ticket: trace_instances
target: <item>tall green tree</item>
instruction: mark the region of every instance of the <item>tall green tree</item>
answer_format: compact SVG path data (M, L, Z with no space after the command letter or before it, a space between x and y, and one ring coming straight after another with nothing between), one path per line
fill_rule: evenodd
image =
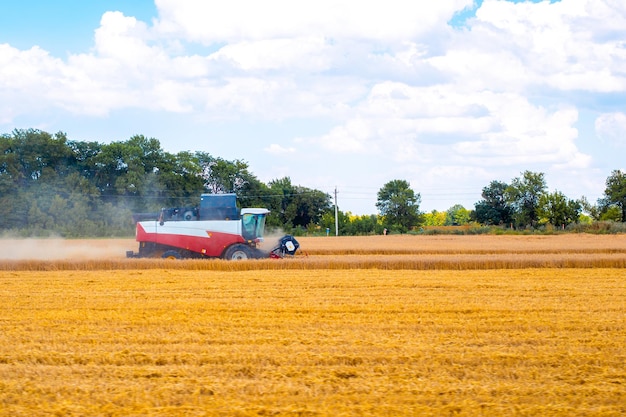
M376 205L383 219L383 225L389 230L403 233L420 224L420 216L419 205L421 201L421 197L419 193L414 192L407 181L397 179L386 183L378 192Z
M174 207L197 206L199 203L201 194L205 191L203 179L201 175L201 167L196 157L191 152L183 151L176 154L164 153L163 158L158 171L158 181L160 185L159 199L160 203L163 207Z
M490 184L482 189L482 199L475 204L474 216L479 223L487 225L507 225L512 222L514 209L507 201L506 192L508 184L498 181L492 181Z
M67 144L73 156L73 171L77 173L82 177L92 182L94 182L97 171L96 168L96 157L102 151L102 146L100 143L93 141L85 142L87 141L68 141Z
M509 186L506 190L506 197L508 202L514 209L513 217L517 227L533 227L537 226L539 218L538 210L540 197L544 194L547 187L544 174L528 171L524 171L521 177L514 178Z
M52 177L67 174L69 168L72 164L73 154L67 144L67 139L65 134L61 132L53 135L36 129L16 130L9 136L5 136L0 144L3 151L3 157L0 161L0 173L10 174L12 181L20 187L27 187L42 177L45 170L48 176Z
M313 223L319 223L323 214L331 208L330 195L321 191L307 188L301 186L293 185L289 176L284 178L273 180L268 183L269 189L271 195L270 206L274 216L278 216L280 222L287 227L306 227Z
M251 181L254 176L249 171L247 162L240 160L229 161L219 157L215 157L203 152L196 152L196 156L201 168L201 175L204 180L204 185L207 191L214 194L227 193L234 193L239 194L242 189Z
M621 215L618 221L625 222L626 220L626 174L620 170L614 170L606 180L606 187L604 192L604 196L599 202L602 209L605 212L614 207L618 209Z
M464 225L469 223L470 219L470 211L466 209L461 204L456 204L449 208L446 212L446 219L444 224L447 226L451 226Z
M107 202L119 204L125 203L135 211L153 210L161 205L159 199L162 188L157 175L164 166L165 156L158 140L153 138L147 138L142 135L135 135L127 141L121 142L114 142L102 146L101 150L95 157L95 179L96 185Z
M538 213L540 219L554 226L560 227L568 225L572 223L577 223L582 209L582 206L580 202L568 199L564 194L558 191L542 194L539 200Z

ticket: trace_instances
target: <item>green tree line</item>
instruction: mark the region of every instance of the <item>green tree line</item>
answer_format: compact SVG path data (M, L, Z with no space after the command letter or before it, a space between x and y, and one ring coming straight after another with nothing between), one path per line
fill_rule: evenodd
M3 213L0 217L0 233L21 236L37 236L56 235L67 237L92 236L130 236L134 231L132 213L157 212L162 208L198 206L202 193L236 193L242 207L265 207L271 210L267 225L294 234L309 233L313 234L334 233L336 221L341 235L361 235L418 231L425 226L441 226L474 225L521 230L547 228L570 228L581 223L626 221L626 174L616 169L607 179L603 197L593 204L583 197L574 201L558 191L548 192L544 174L526 171L509 182L494 180L482 189L482 198L471 210L457 204L444 212L421 213L421 196L404 180L393 180L383 185L377 195L378 214L357 216L337 210L338 217L327 193L292 183L289 177L275 179L264 184L250 171L247 162L239 160L231 161L202 152L185 151L174 154L165 152L157 139L136 135L127 140L105 144L94 142L68 140L65 133L50 134L34 128L0 135L0 203Z
M273 180L266 184L258 180L250 171L246 162L240 160L230 161L202 152L181 152L173 154L164 151L157 139L136 135L125 141L104 144L96 142L72 141L62 132L51 134L33 128L0 135L0 206L4 212L0 219L0 232L21 236L35 236L56 235L67 237L88 236L127 236L133 233L132 213L158 212L161 208L197 206L202 193L236 193L241 206L270 208L268 226L290 230L295 228L306 229L307 225L319 223L322 215L331 208L330 197L327 193L293 184L288 177Z
M604 195L596 204L591 204L584 196L576 200L569 198L559 191L549 192L544 173L525 171L508 183L495 180L483 188L481 200L475 203L474 210L469 210L457 203L444 212L433 211L429 213L422 213L419 209L421 198L420 194L413 191L406 180L393 180L384 185L379 191L377 205L380 214L377 218L366 216L340 216L340 223L345 234L362 234L365 227L371 233L379 233L383 230L399 233L418 230L424 231L423 227L434 226L458 226L471 225L475 227L468 232L476 233L493 231L494 228L515 230L552 231L556 229L595 232L626 232L626 228L623 223L626 219L626 174L618 170L614 170L607 179ZM322 221L328 224L330 220L329 216L323 216Z
M433 226L462 225L473 223L489 226L498 226L516 229L565 228L580 224L591 224L595 222L607 222L620 223L626 221L626 175L619 170L614 170L607 179L603 197L595 204L590 203L584 196L578 199L570 199L558 190L551 192L547 191L547 184L543 173L527 171L522 172L520 177L513 178L510 183L495 180L482 189L482 199L475 204L474 210L470 211L459 205L452 206L447 212L434 212L424 214L424 225Z

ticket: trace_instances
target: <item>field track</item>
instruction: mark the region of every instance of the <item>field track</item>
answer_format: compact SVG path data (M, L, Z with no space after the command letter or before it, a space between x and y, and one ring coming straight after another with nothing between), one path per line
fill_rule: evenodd
M626 235L563 234L542 236L497 235L455 236L448 235L430 236L379 236L357 237L300 237L301 249L295 258L282 260L257 260L235 263L218 260L201 260L167 261L159 259L125 259L126 250L136 250L137 244L131 239L109 239L75 240L46 239L0 240L0 270L79 270L156 269L160 268L201 270L334 269L375 268L392 270L423 269L460 269L575 268L626 268Z

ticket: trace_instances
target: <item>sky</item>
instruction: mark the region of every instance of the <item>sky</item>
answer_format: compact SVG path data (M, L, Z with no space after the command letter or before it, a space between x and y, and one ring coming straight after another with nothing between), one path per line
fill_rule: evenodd
M606 180L613 170L626 168L626 3L622 0L571 0L549 1L467 0L420 1L410 0L299 0L132 0L25 0L0 2L0 134L9 134L15 129L39 129L50 133L65 132L71 141L123 142L138 134L158 139L166 152L203 151L217 157L248 162L250 171L264 182L289 176L293 184L337 194L338 209L356 214L376 214L377 193L389 180L406 180L421 197L421 211L444 211L458 203L471 210L491 181L509 182L527 170L544 173L549 192L560 191L572 200L584 196L593 203L603 195Z

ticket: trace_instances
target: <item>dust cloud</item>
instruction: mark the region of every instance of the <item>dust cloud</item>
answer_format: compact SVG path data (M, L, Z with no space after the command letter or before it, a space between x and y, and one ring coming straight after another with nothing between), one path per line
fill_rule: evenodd
M75 260L79 261L88 260L118 259L125 258L127 251L137 251L138 245L134 238L122 239L74 239L52 238L23 238L1 237L0 242L0 261L5 260L21 261L32 260ZM268 252L277 247L279 240L286 234L279 231L274 231L264 237L264 241L260 245L261 249Z
M127 250L136 250L137 243L132 239L62 239L58 238L42 239L23 239L1 238L0 243L0 260L92 260L125 258Z
M262 242L259 244L258 248L265 252L269 252L279 247L279 241L285 236L290 234L283 231L279 229L273 229L270 233L266 233L264 237ZM295 240L298 240L298 237L294 237Z

